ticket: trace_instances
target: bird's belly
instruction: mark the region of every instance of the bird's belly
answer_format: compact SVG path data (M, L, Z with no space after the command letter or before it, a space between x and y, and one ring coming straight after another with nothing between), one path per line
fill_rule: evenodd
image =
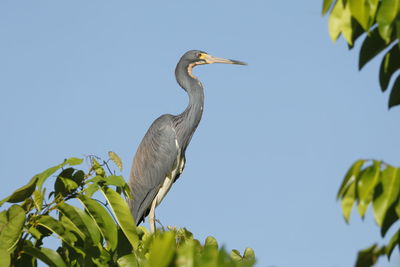
M182 173L184 166L185 162L184 157L181 157L181 151L177 140L175 140L176 146L178 150L177 158L176 163L170 174L166 176L164 181L155 198L156 204L156 206L158 206L164 198L169 191L177 176Z

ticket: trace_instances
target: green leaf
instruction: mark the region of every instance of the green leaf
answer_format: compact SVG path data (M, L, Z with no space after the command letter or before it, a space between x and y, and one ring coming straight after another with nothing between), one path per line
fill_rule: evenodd
M81 186L84 180L84 176L85 176L84 172L81 170L79 170L75 172L72 178L79 186Z
M341 32L342 16L344 8L343 3L342 1L337 1L332 10L328 20L329 33L331 40L335 42L338 38Z
M255 264L255 259L256 261L254 250L251 248L246 248L244 254L243 253L243 258L249 261L254 261Z
M235 249L233 249L230 254L230 256L233 260L237 262L241 262L242 261L242 257L239 251Z
M382 60L380 67L379 78L380 84L382 91L382 92L386 91L393 73L400 69L400 50L399 46L395 45L388 51Z
M55 251L51 249L42 247L43 248L38 248L31 246L25 246L22 252L30 255L37 258L46 264L52 267L67 267L67 265L63 260L61 256Z
M390 42L393 28L392 22L393 23L399 11L400 3L398 0L382 0L376 18L376 20L378 24L379 33L384 40L388 43Z
M381 229L381 236L384 237L391 226L399 220L399 217L396 212L395 207L397 205L392 205L387 211L384 218Z
M400 75L399 75L394 83L392 88L391 91L389 98L389 102L388 104L389 108L391 108L400 104Z
M327 13L330 8L332 4L333 0L324 0L323 3L322 11L322 15L325 15Z
M352 32L351 17L351 13L349 5L344 6L342 1L337 1L334 7L328 20L329 29L329 33L332 40L336 41L340 34L342 33L347 42L352 46Z
M113 185L121 187L125 186L126 183L123 177L121 176L117 176L111 175L106 178L106 184L109 185Z
M352 41L352 45L348 44L349 49L351 49L354 47L354 43L364 34L365 34L365 32L361 25L360 25L358 21L353 18L351 20L352 29L353 27L351 39Z
M365 31L368 31L370 23L369 24L370 16L370 8L369 1L365 0L351 0L348 2L353 17L358 21Z
M388 166L385 170L381 172L381 182L382 186L381 191L376 191L376 194L374 195L373 204L374 216L376 221L379 226L382 226L383 221L387 211L392 204L397 200L399 194L400 188L400 173L399 169L391 166Z
M181 266L211 266L209 265L202 264L202 265L198 264L198 259L196 259L197 254L195 254L195 251L197 251L196 245L194 240L192 239L183 243L177 247L177 252L176 263L180 263L176 265ZM210 248L205 246L204 250L208 250Z
M79 253L81 250L76 248L75 245L76 240L77 242L77 238L69 229L65 229L65 226L59 221L47 215L42 215L37 221L38 224L44 227L54 233L63 241L73 248L75 248Z
M125 267L137 267L139 266L136 259L135 255L131 253L121 257L117 260L118 266Z
M217 249L218 249L218 245L217 241L214 237L210 236L208 236L205 241L204 247L205 246L211 246L216 248Z
M360 176L357 183L358 206L358 210L361 217L365 217L364 216L369 204L372 200L373 194L375 187L379 181L380 171L380 161L374 161L373 165L366 168L365 169Z
M8 252L12 252L22 233L23 226L25 221L25 210L21 206L17 205L12 205L8 210L0 212L0 249L4 249L8 251Z
M83 159L75 158L68 158L70 159L65 159L64 162L60 164L50 168L35 176L36 177L39 179L37 183L38 190L41 191L43 184L47 179L59 169L65 166L65 165L69 165L72 166L81 164L83 161Z
M169 266L172 260L175 253L176 247L175 234L172 232L166 232L156 235L155 239L152 244L150 250L147 266L154 267L164 267Z
M397 214L400 218L400 200L397 204L397 206L395 208Z
M83 159L79 158L72 157L67 159L62 163L63 166L68 165L72 166L79 165L83 163Z
M359 251L355 267L369 267L375 265L377 262L379 257L384 254L384 248L380 248L375 244L370 247L366 249Z
M95 158L92 158L92 167L95 171L98 176L102 176L103 177L105 176L105 172L101 165L98 162Z
M393 251L396 246L397 245L400 251L400 228L391 238L387 246L386 247L386 254L389 258L389 260Z
M382 39L376 27L364 40L364 41L360 49L359 58L359 70L360 70L372 59L387 47L387 46L386 42Z
M118 193L111 189L103 186L102 191L107 201L110 205L113 212L116 218L124 233L130 242L135 251L138 247L139 241L136 230L136 225L132 216L129 208L127 203Z
M114 221L110 215L107 211L101 204L94 200L87 197L87 196L82 195L78 198L84 206L89 214L93 219L93 220L97 226L105 240L107 245L107 249L113 251L116 249L118 240L117 231L117 227Z
M345 193L342 199L342 212L346 222L348 223L355 200L355 191L356 187L354 186L357 184L353 183L349 186L349 187L347 191Z
M94 193L100 189L99 185L96 183L91 183L93 184L89 184L89 186L84 190L85 194L87 197L91 197Z
M43 202L44 196L45 195L40 192L41 191L35 190L33 193L33 199L35 207L38 211L41 211L42 209Z
M0 266L11 266L10 264L11 262L10 255L6 249L4 249L0 248Z
M343 180L337 195L337 199L341 198L352 183L354 183L356 179L356 176L359 174L362 167L365 162L365 160L357 160L350 168L346 174Z
M69 232L74 234L77 238L77 241L74 243L77 243L85 241L87 239L88 239L85 235L81 230L81 229L76 226L68 217L61 213L59 214L59 218L58 220L64 228L65 229Z
M91 240L94 245L97 245L100 241L101 238L100 233L98 228L94 227L93 226L94 221L91 217L82 210L76 207L70 205L66 203L61 203L57 205L57 209L66 216L83 232L86 237L90 237Z
M5 202L16 203L23 201L27 198L30 197L35 190L36 185L38 181L38 177L33 177L27 184L13 192L13 194L12 194L6 198L0 201L0 206L2 206Z
M116 164L120 171L122 171L123 167L122 161L118 155L114 152L113 151L109 151L108 154L111 160Z

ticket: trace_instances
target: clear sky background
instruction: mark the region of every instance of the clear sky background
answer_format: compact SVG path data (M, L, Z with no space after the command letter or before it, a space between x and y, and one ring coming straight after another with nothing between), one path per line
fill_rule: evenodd
M229 249L255 248L259 266L294 267L340 267L353 265L358 250L380 240L379 231L369 212L364 223L354 212L350 225L346 225L335 197L342 178L351 164L358 158L377 158L398 166L400 108L387 111L388 94L379 92L378 75L379 61L370 64L360 73L357 69L359 42L354 51L348 52L343 39L334 45L328 37L327 19L320 16L322 0L306 1L227 0L215 1L29 1L1 0L0 5L0 158L0 199L27 182L33 175L70 157L94 154L105 157L110 149L120 155L125 166L123 173L127 178L133 156L142 137L154 119L165 113L178 114L184 110L188 102L186 94L175 82L174 68L181 55L189 49L200 49L216 56L247 61L248 66L224 65L209 65L196 68L195 72L205 87L205 107L202 121L187 151L187 163L184 173L158 208L156 214L163 224L189 228L201 241L211 234ZM398 266L400 261L397 255L391 264L381 261L380 266Z

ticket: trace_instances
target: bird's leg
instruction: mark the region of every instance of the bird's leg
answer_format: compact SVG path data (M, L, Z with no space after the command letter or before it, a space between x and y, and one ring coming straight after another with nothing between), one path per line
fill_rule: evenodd
M165 228L159 219L155 219L155 223L156 221L161 227L164 232L165 230Z
M150 230L151 233L154 233L156 228L155 223L155 209L157 201L157 198L155 198L152 203L149 214L149 218Z

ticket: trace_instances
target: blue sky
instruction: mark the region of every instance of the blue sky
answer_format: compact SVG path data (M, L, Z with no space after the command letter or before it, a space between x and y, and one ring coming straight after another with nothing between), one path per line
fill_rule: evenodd
M94 154L105 157L109 149L119 154L125 165L123 173L126 178L136 147L153 120L163 113L179 114L186 107L188 99L184 91L175 83L174 68L181 55L189 49L200 49L216 56L246 61L249 66L211 65L198 67L194 71L205 87L205 105L203 118L186 153L187 161L184 173L158 208L156 214L163 224L189 228L201 241L211 234L229 249L254 248L260 266L340 267L353 265L357 251L379 240L379 230L369 213L363 223L355 213L349 226L345 223L335 196L343 176L352 162L359 158L376 158L398 165L399 127L400 108L387 111L387 95L379 91L378 77L379 61L372 62L360 73L357 69L359 42L354 51L348 52L343 39L334 45L328 37L327 20L320 15L321 1L162 1L20 1L2 0L0 4L0 114L1 178L0 199L27 182L31 176L70 157ZM398 256L390 265L382 261L380 266L396 266L400 261Z

